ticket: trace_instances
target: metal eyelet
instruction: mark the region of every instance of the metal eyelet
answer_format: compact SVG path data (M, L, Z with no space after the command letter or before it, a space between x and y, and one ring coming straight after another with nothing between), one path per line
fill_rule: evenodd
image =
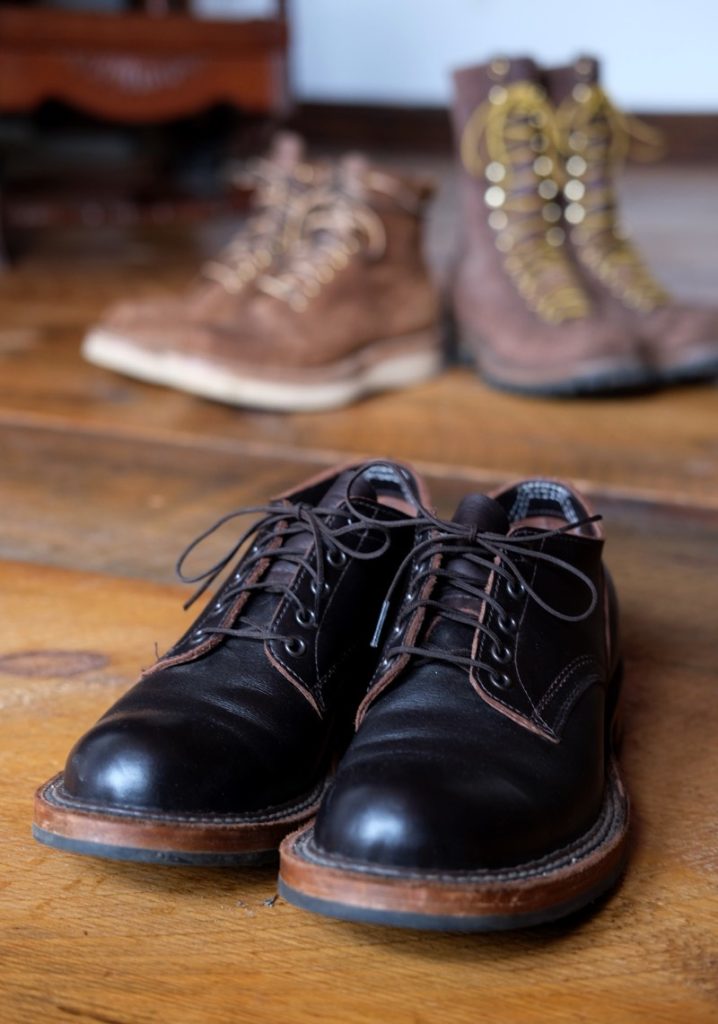
M305 628L315 625L316 621L315 613L309 609L301 608L296 610L295 615L295 620L297 624Z
M312 580L309 588L312 594L316 596L319 591L318 581ZM322 585L322 593L327 593L330 588L329 584L325 581Z
M306 644L304 640L298 637L292 637L284 642L284 648L287 654L293 657L300 657L306 652Z
M506 590L508 595L514 600L518 600L525 592L525 586L521 581L512 579L508 582Z
M327 554L326 559L330 566L337 568L343 567L347 561L347 555L345 552L338 549L331 549Z
M191 632L190 639L194 641L200 641L205 638L206 632L204 628L198 627Z
M401 635L403 631L403 626L397 624L393 627L392 631L392 635L397 636Z
M508 646L500 647L494 644L490 652L492 660L501 665L507 664L512 659L512 651Z
M513 685L513 681L507 673L500 673L491 671L488 676L489 681L493 687L500 690L504 690L508 689Z
M516 633L518 629L518 621L513 615L503 615L498 618L497 625L498 629L503 633L508 635L512 635Z

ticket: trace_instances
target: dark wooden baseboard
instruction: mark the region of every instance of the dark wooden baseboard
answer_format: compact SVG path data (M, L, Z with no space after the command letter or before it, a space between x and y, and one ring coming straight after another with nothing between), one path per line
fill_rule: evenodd
M440 107L409 107L316 103L305 103L297 105L290 119L291 126L306 136L310 143L346 149L366 149L385 148L391 150L447 154L452 149L452 133L447 109ZM636 112L636 116L663 133L666 146L665 159L677 162L718 160L718 113L646 113Z

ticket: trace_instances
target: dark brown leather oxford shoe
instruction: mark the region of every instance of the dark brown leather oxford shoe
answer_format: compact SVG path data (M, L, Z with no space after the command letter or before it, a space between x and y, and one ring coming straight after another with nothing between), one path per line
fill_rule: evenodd
M76 744L62 773L40 788L36 797L34 836L43 843L69 851L117 859L186 864L228 864L265 858L287 832L310 819L317 809L337 747L351 735L351 722L380 654L370 643L386 588L412 545L412 516L424 495L422 483L407 469L390 463L368 463L319 476L262 508L232 512L190 545L178 566L210 532L248 511L259 515L221 562L187 581L199 583L198 597L221 575L226 578L191 628Z
M476 931L519 927L556 919L594 900L616 881L624 864L629 810L612 747L619 687L616 601L602 561L603 540L600 526L573 489L554 481L528 480L490 496L472 495L462 501L452 522L443 522L425 513L418 519L415 546L396 580L388 602L383 657L358 713L358 728L313 824L286 839L281 846L280 893L297 906L345 919L431 929Z

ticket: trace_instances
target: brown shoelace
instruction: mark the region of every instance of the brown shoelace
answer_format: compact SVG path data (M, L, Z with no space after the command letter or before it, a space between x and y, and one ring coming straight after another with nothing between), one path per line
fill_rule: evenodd
M302 503L282 501L267 505L242 508L224 515L192 541L178 559L176 570L182 582L201 584L183 606L186 610L222 575L246 547L237 568L218 589L207 610L210 616L226 611L237 598L246 593L274 594L293 602L298 625L315 625L319 620L322 602L328 590L325 565L341 568L349 558L371 560L384 554L391 542L385 523L363 515L360 522L354 514L341 509L315 507ZM196 574L188 574L183 570L187 559L205 540L225 525L245 515L257 515L261 517L247 528L218 562ZM191 635L196 642L209 633L255 640L282 640L289 654L303 653L304 642L298 637L274 633L242 614L243 628L232 628L222 625L200 624ZM271 563L279 561L293 565L309 574L313 605L308 609L294 592L291 581L272 579L268 569L256 583L248 581L259 562ZM286 550L285 541L299 534L308 535L311 539L307 552ZM367 550L362 550L361 545L368 535L375 540ZM328 519L341 519L340 525L330 524Z

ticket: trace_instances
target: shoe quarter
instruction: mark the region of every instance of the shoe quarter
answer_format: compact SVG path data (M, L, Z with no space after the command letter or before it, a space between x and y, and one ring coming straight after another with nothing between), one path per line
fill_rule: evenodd
M390 531L390 546L383 555L372 559L348 558L340 567L324 566L329 587L325 600L320 601L320 615L316 624L304 626L297 620L295 604L288 599L282 601L272 625L272 631L301 639L304 647L301 655L291 655L282 640L267 641L266 649L272 664L300 688L322 714L331 710L339 692L361 688L362 694L378 662L379 652L370 645L385 593L408 547L410 530ZM313 608L312 576L302 568L296 578L294 592L304 607ZM390 509L368 506L361 508L364 514L373 517L390 518L393 513ZM359 552L367 551L376 543L367 527L356 546Z
M482 627L475 632L472 657L484 667L471 669L471 682L481 697L502 713L510 717L526 728L557 742L572 708L585 690L593 684L606 684L608 674L606 641L604 584L601 556L602 542L588 538L564 536L543 540L537 550L568 562L592 581L597 591L596 605L589 616L579 621L568 622L545 609L526 592L517 595L510 583L495 572L489 591L499 608L484 604ZM585 584L567 572L546 561L521 555L516 562L529 585L547 604L563 614L577 615L589 605L590 593ZM498 648L494 635L502 641Z

